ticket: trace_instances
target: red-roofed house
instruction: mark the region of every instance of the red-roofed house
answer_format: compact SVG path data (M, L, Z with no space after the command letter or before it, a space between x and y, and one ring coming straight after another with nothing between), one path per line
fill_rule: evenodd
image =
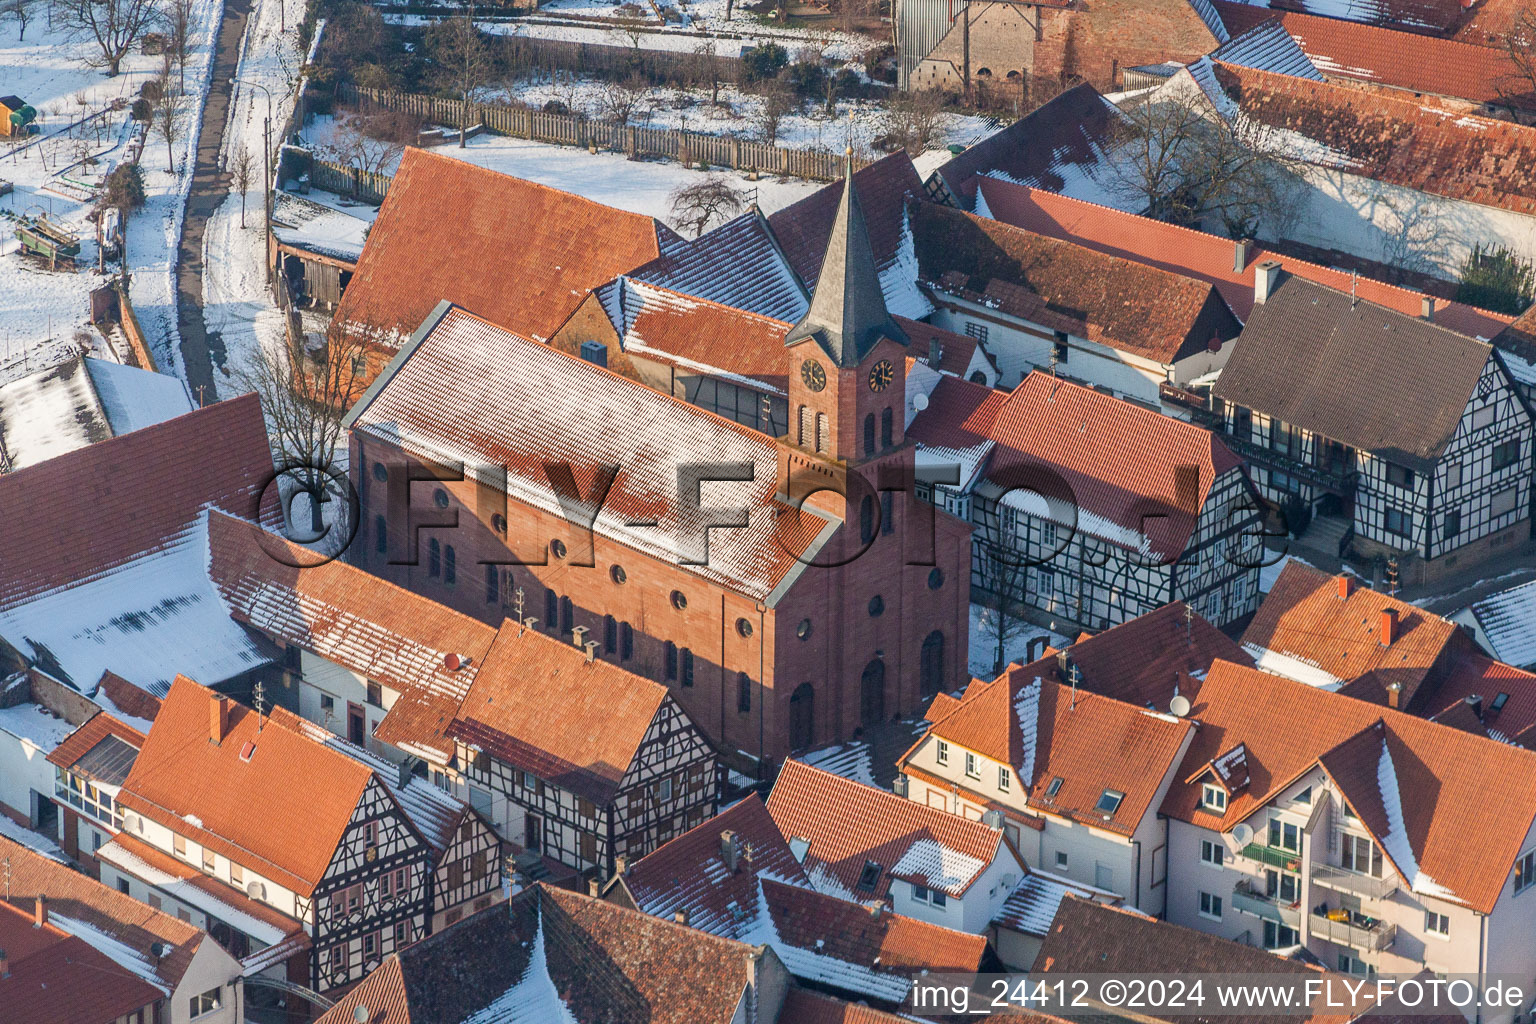
M177 678L117 798L124 818L120 848L104 847L97 856L132 887L164 890L199 873L210 878L226 904L250 898L259 909L238 915L222 910L225 925L242 936L241 956L266 969L285 963L287 979L321 992L357 981L388 954L431 931L435 867L449 868L433 840L429 823L443 818L407 796L394 769L354 757L326 741L326 733L279 707L269 716L247 709L186 679ZM474 878L484 894L498 884L499 861L482 856ZM177 890L177 899L197 906L196 886Z
M54 860L0 836L0 862L5 880L0 904L0 1016L9 1024L178 1024L242 1024L246 1020L242 965L203 929Z
M572 194L419 149L408 149L370 232L337 313L338 323L371 327L369 367L359 384L366 384L441 300L458 303L509 329L540 340L550 337L591 288L661 256L665 247L682 242L669 228L652 218L617 210ZM508 225L518 224L514 245L508 236Z
M816 889L852 901L886 900L897 913L972 934L985 933L1027 871L1023 857L998 823L974 820L834 775L792 759L785 762L767 802L767 810Z
M1213 623L1223 625L1248 615L1257 604L1259 560L1243 555L1260 522L1259 503L1237 457L1210 431L1037 371L1007 395L953 378L940 378L908 426L908 436L919 443L919 463L935 482L925 496L974 524L972 586L1026 606L1039 614L1089 630L1105 629L1180 599Z
M1090 692L1076 683L1082 672L1071 661L1074 648L1010 670L992 682L972 681L959 704L934 723L897 762L909 800L971 819L998 811L1009 840L1036 869L1107 893L1150 914L1162 913L1166 892L1159 882L1160 865L1145 853L1165 843L1165 827L1157 812L1175 777L1194 730L1186 720Z
M1470 336L1492 339L1511 321L1512 317L1304 261L1270 251L1250 241L1227 238L995 178L982 177L977 184L989 215L997 220L1123 258L1206 281L1214 285L1238 319L1246 322L1255 304L1255 277L1258 265L1276 260L1287 273L1342 291L1351 291L1360 298L1410 316L1423 316L1427 302L1434 322Z
M604 898L658 917L671 918L712 934L756 944L770 944L793 976L805 984L893 1009L909 1000L913 981L925 974L974 973L984 968L988 939L816 891L760 799L754 794L632 865L611 880Z
M1163 382L1185 384L1222 367L1242 326L1214 286L1197 277L1132 260L933 202L909 205L918 279L939 307L932 319L937 326L975 337L998 367L1000 384L1011 387L1035 369L1050 369L1054 373L1158 409Z
M1529 941L1531 914L1521 897L1536 880L1536 752L1260 671L1218 661L1205 681L1190 713L1199 726L1161 811L1169 818L1167 920L1274 950L1301 944L1328 967L1355 974L1429 971L1485 977L1536 971L1536 947Z

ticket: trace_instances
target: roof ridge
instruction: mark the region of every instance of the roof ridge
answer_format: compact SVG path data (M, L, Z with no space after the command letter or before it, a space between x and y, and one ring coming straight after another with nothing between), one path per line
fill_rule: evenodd
M423 160L438 161L449 164L470 168L475 172L501 179L511 179L533 188L573 199L582 204L608 211L630 218L647 221L654 225L660 225L661 221L656 217L627 210L596 201L585 196L514 174L496 170L467 160L462 160L436 153L431 150L413 146L407 148L403 157L401 167L405 167L405 161L419 162ZM661 237L658 233L657 242L659 251L661 246Z
M759 321L767 325L782 326L787 332L793 325L785 321L703 297L691 295L626 274L617 276L610 284L615 283L633 288L663 293L697 305L708 306L730 314L742 319Z

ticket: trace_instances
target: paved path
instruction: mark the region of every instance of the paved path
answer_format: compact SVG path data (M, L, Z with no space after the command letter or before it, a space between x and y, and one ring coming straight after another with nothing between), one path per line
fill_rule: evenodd
M230 192L231 176L221 169L219 159L228 116L232 88L230 81L237 73L241 38L250 12L251 0L226 0L212 66L212 81L203 113L196 151L196 161L178 250L177 309L182 358L189 387L203 405L218 400L203 310L203 244L207 221Z

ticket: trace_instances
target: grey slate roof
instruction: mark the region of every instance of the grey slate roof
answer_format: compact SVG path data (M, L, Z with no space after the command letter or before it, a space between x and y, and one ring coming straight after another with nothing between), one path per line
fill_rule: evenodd
M755 208L692 239L669 240L662 247L662 255L630 273L629 277L703 299L792 323L806 314L810 299L785 254L781 251L765 217Z
M786 334L786 347L813 337L839 367L855 367L883 336L906 345L908 338L888 312L865 221L851 173L845 176L844 189L808 313Z
M1277 18L1272 18L1229 40L1215 50L1209 58L1231 64L1320 81L1325 79L1295 40Z
M1286 274L1265 303L1255 305L1243 332L1213 390L1219 399L1267 414L1407 467L1430 470L1454 434L1493 347L1429 322L1362 301L1353 304L1349 295Z

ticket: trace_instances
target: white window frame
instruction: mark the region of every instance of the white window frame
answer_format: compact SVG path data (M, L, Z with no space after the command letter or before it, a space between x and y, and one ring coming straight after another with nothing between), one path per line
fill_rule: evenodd
M1536 848L1522 854L1517 860L1514 867L1514 894L1519 895L1536 884Z
M998 789L1002 792L1009 792L1011 788L1011 772L1008 766L1004 765L998 765Z
M1425 934L1449 941L1449 916L1426 908L1424 929Z
M935 753L936 759L936 763L940 765L949 765L949 744L943 740L937 740Z
M967 750L964 757L964 773L966 777L979 780L981 776L979 758L973 753Z
M1198 897L1199 915L1204 918L1221 922L1223 918L1223 904L1222 897L1205 891L1200 891Z
M1205 839L1201 839L1200 844L1200 859L1202 863L1219 868L1223 866L1227 850L1221 842Z
M1218 812L1225 812L1227 805L1227 792L1219 785L1212 783L1204 783L1202 790L1202 806L1208 810Z

